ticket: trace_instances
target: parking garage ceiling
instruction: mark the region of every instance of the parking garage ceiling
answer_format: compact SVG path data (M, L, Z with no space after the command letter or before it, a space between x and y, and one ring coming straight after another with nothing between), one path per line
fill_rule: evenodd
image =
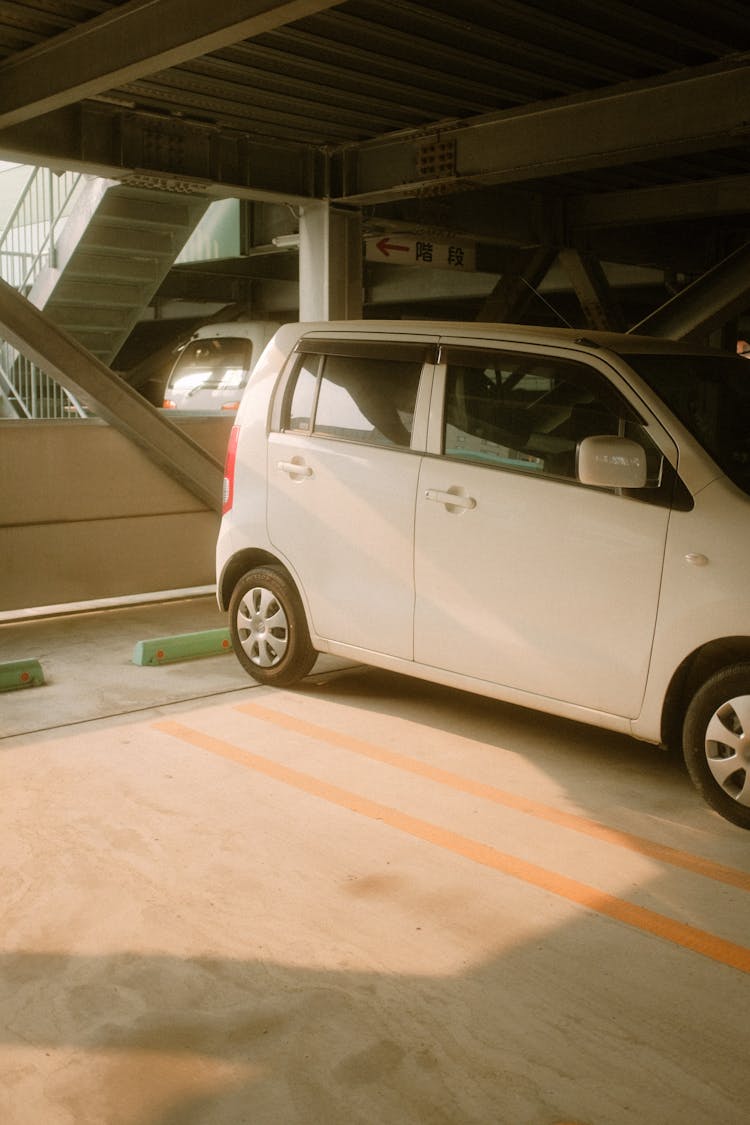
M361 208L369 230L433 223L469 232L489 244L527 250L544 245L697 276L750 239L750 8L741 0L643 0L627 3L616 0L428 0L168 0L15 0L0 3L0 157L86 170L144 186L295 204L314 196Z

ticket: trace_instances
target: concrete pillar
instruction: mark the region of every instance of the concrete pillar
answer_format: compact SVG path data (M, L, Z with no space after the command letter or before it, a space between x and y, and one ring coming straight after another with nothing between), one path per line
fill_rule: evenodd
M304 321L316 321L358 319L362 317L362 293L363 287L361 214L358 210L336 207L325 201L307 203L301 208L299 256L299 320Z

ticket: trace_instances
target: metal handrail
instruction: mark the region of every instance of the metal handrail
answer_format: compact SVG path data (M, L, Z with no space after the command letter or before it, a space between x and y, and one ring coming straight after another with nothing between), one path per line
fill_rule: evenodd
M46 265L54 266L59 232L67 219L67 212L74 195L84 179L81 173L67 172L57 175L48 168L32 168L14 208L0 235L0 276L16 289L26 294ZM5 398L20 418L57 418L86 417L86 412L73 395L5 341L0 346L0 395Z
M0 398L4 398L18 416L27 419L56 419L85 418L88 414L75 395L42 370L6 341L0 341Z
M5 244L12 232L18 225L18 221L25 206L25 201L30 190L31 185L39 171L39 168L30 168L28 177L23 189L0 235L0 253L3 252ZM2 275L4 279L8 280L4 273Z
M10 345L3 341L0 345L0 393L10 404L16 412L20 411L25 418L32 418L32 413L12 378L8 374L6 370L6 364L11 353Z
M54 265L58 232L66 220L66 211L76 191L84 178L83 173L65 172L58 175L48 168L33 168L20 196L0 236L0 275L16 288L23 291L29 288L45 265ZM12 269L13 276L8 276L6 261L20 265L20 270Z

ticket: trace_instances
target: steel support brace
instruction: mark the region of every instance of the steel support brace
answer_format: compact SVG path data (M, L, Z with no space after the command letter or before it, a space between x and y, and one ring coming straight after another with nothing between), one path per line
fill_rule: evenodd
M557 254L557 249L545 246L541 246L528 251L518 251L514 252L506 270L478 313L476 319L483 322L514 323L520 321L529 305L536 295L539 286L554 262Z
M589 327L593 329L613 331L624 331L624 322L616 301L613 295L598 257L572 248L565 248L559 251L559 261L570 279Z
M23 296L0 280L0 335L73 394L88 408L139 447L157 465L191 492L208 507L218 512L221 508L222 466L199 445L173 425L134 390L65 332L55 326Z
M750 243L746 243L632 328L633 333L664 337L677 340L693 337L704 338L750 305Z

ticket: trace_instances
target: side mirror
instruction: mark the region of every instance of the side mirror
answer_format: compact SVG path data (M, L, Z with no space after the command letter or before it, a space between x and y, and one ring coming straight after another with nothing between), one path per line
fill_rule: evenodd
M581 483L599 487L632 489L645 487L647 479L646 451L636 441L623 437L602 435L584 438L579 444L577 459L577 475Z

